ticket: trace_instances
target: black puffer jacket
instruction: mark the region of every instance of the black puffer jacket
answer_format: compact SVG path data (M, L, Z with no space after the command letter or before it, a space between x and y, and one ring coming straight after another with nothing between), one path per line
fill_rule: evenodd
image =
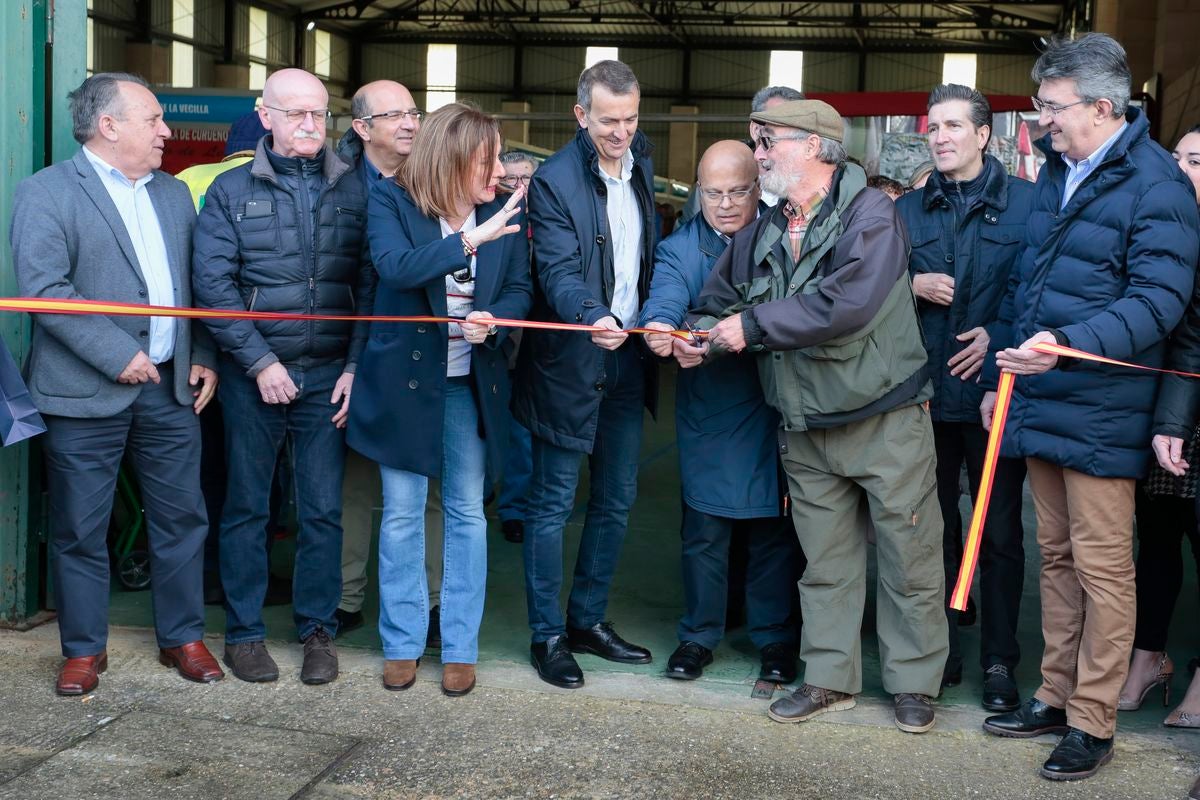
M262 139L252 162L219 175L208 190L194 238L193 261L194 296L199 307L310 314L369 315L371 310L372 269L365 239L366 192L355 170L327 147L318 156L320 175L306 174L306 160L267 156L272 137ZM351 373L366 336L366 323L314 321L285 321L205 320L217 343L252 377L274 362L301 369L342 361Z

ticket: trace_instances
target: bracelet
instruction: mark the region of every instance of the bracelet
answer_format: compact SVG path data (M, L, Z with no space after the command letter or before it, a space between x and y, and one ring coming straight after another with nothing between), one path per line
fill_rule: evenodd
M465 257L470 258L476 256L478 251L477 247L472 246L468 240L465 233L460 231L460 236Z

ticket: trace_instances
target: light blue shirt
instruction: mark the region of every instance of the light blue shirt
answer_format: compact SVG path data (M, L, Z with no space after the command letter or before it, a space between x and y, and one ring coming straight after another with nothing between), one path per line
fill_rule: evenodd
M632 183L633 154L627 149L621 160L621 174L619 178L609 175L597 165L597 171L607 186L607 197L606 206L609 232L608 243L613 249L613 260L615 284L610 309L623 327L633 325L638 317L640 302L638 291L642 254L642 215Z
M170 268L168 254L158 217L148 192L147 185L153 177L151 173L133 182L86 147L82 150L95 169L120 214L132 243L141 273L146 284L149 304L176 307L175 290ZM175 318L152 316L150 320L150 339L148 355L152 363L159 364L172 359L175 339Z
M1060 208L1065 207L1075 192L1085 179L1103 162L1104 158L1115 142L1126 130L1128 123L1123 121L1121 127L1096 150L1086 158L1076 161L1062 153L1062 157L1067 166L1067 172L1063 196Z

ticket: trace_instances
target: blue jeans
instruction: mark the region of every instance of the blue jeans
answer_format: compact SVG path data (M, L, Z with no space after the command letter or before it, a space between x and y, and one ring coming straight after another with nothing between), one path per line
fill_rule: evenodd
M478 411L468 383L450 378L446 384L441 487L444 522L443 575L440 602L441 662L475 664L478 657L478 634L484 607L487 566L486 520L482 509L486 450L478 431ZM428 478L420 474L381 466L383 505L379 546L380 634L386 659L418 659L425 650L429 615L425 555L425 515Z
M532 468L532 434L514 419L509 418L509 434L504 460L502 477L497 508L497 512L501 521L524 520L527 510L527 499Z
M641 360L633 342L605 355L605 393L601 402L593 449L589 457L590 495L567 610L567 619L573 628L588 628L604 620L609 590L625 536L629 512L636 496L638 461L642 435L644 386ZM528 616L535 644L566 632L558 597L563 580L563 531L573 509L582 453L560 447L534 436L532 450L532 469L523 553L524 557Z
M219 553L222 583L226 594L226 643L233 644L263 640L266 632L261 613L269 575L268 553L263 534L270 512L270 498L278 454L285 439L289 440L299 524L296 546L293 588L293 617L302 641L320 627L333 636L338 628L334 613L341 596L342 490L345 454L344 433L330 422L337 407L329 402L335 383L344 371L341 362L303 370L288 369L300 394L287 405L270 405L263 402L256 382L226 357L221 363L219 393L224 418L228 484L221 524Z

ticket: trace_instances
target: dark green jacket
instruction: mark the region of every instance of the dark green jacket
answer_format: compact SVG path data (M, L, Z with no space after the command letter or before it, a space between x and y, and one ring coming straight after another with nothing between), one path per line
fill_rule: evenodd
M798 263L793 263L787 242L786 219L780 206L737 234L712 271L691 318L702 327L712 327L717 320L741 312L748 346L759 351L759 373L768 402L780 411L785 431L835 427L928 399L932 394L927 363L908 272L908 239L891 200L880 191L866 188L865 172L850 163L836 171L830 191L807 230Z

